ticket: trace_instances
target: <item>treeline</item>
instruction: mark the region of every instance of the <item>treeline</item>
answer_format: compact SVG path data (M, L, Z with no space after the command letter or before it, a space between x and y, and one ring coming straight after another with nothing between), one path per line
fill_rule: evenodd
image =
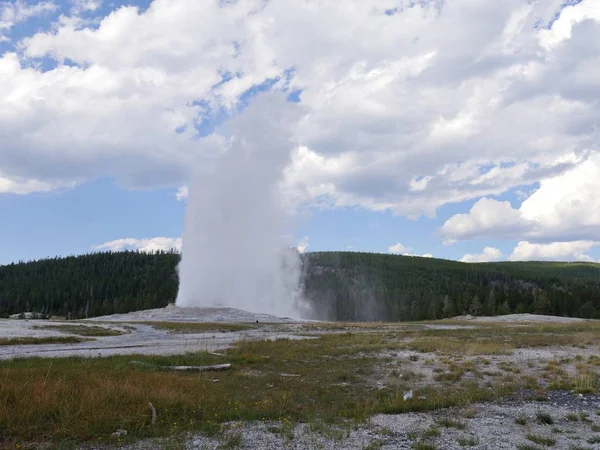
M438 259L354 252L314 252L303 255L303 290L318 318L333 320L376 320L401 321L435 319L465 314L490 315L527 312L532 313L591 318L600 318L600 265L587 263L544 263L540 262L468 264ZM178 286L176 267L180 256L174 252L160 252L153 254L134 252L107 252L0 266L0 317L26 312L71 318L90 317L165 306L176 299Z
M305 285L304 290L319 317L335 320L378 320L401 321L437 319L462 315L497 315L515 313L526 313L591 318L600 318L600 264L582 263L510 262L469 264L439 259L351 252L325 252L307 254Z
M26 312L36 312L44 315L61 316L69 318L84 318L161 307L176 299L178 284L176 269L180 256L174 252L161 252L153 254L126 251L120 252L95 253L86 255L47 259L37 261L0 266L0 317Z

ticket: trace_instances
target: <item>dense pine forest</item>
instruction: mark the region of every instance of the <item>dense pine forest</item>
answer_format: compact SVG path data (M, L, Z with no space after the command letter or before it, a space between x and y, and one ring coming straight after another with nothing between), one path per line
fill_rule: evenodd
M468 264L438 259L354 252L315 252L303 254L303 289L318 318L334 320L379 320L398 321L436 319L464 314L490 315L526 312L600 319L600 265L587 263L564 263L514 262ZM61 316L75 319L165 306L176 299L178 282L176 268L179 258L178 253L107 252L0 266L0 317L30 311L51 316Z

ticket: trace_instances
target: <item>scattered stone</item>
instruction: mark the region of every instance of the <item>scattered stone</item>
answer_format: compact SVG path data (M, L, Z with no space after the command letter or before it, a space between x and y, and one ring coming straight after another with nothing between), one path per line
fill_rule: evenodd
M119 438L125 436L129 435L128 434L127 430L119 429L110 435L114 438Z
M151 424L155 426L157 414L155 408L151 402L148 403L148 404L151 409Z

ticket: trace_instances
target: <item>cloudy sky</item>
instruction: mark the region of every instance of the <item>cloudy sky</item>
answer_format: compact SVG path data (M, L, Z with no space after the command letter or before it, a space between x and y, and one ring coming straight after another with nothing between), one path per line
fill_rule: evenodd
M423 255L469 261L496 260L600 260L600 2L596 0L270 0L46 0L0 1L0 263L103 249L179 247L187 189L199 167L206 167L224 146L223 127L268 91L277 91L301 112L290 126L297 144L281 182L297 210L297 244L309 250L345 249Z

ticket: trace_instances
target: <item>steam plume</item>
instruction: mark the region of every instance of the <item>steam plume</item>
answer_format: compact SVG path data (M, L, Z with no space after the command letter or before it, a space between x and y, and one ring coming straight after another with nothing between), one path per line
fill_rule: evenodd
M183 236L182 258L179 268L180 285L177 301L177 306L224 306L283 316L299 317L302 306L300 284L300 258L290 238L292 221L284 206L280 188L284 169L290 161L290 152L295 147L289 132L291 124L297 120L296 108L279 94L262 94L239 116L231 120L226 129L228 136L226 149L214 162L213 167L200 173L189 192Z

